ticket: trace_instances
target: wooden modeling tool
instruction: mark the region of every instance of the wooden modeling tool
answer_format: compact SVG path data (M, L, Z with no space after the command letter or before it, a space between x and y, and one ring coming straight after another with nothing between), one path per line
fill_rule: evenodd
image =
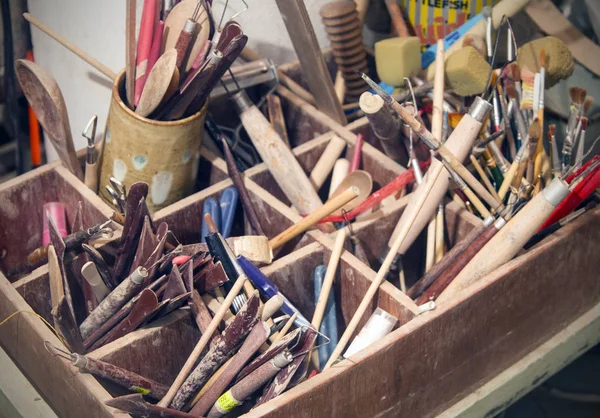
M242 123L252 142L271 173L287 197L297 210L303 213L309 213L319 208L322 204L320 199L304 171L293 154L257 107L251 102L246 93L242 90L232 96L237 108Z
M347 123L341 104L336 97L335 90L320 48L306 8L302 0L276 0L276 2L295 50L297 54L306 79L309 84L309 89L314 96L317 108L342 125Z
M372 176L367 172L363 170L357 170L347 175L332 194L328 197L331 199L342 193L349 188L356 187L360 192L359 196L331 214L335 215L341 215L344 211L348 212L356 207L366 199L371 193L373 186Z
M23 16L27 21L55 40L60 44L69 50L111 80L116 78L117 74L101 63L90 56L65 38L60 35L52 29L44 24L35 17L28 13L24 13Z
M148 60L151 48L154 33L155 17L157 10L157 0L144 0L142 15L137 45L135 77L134 96L134 106L137 107L148 76L150 71L148 67Z
M290 227L269 241L270 246L274 250L280 247L308 229L333 212L360 195L360 190L356 187L350 187L334 198L329 200L320 208L308 215L300 221Z
M15 64L17 77L22 90L35 112L37 117L56 150L62 163L79 179L83 179L83 173L77 158L71 134L67 110L61 91L55 79L40 66L30 61L19 59Z
M125 48L126 52L125 81L127 105L133 107L134 100L135 78L135 70L136 62L135 64L136 50L136 36L135 32L136 26L136 0L126 0L126 28L125 33L126 41Z
M327 196L331 197L343 180L348 174L350 162L345 158L339 158L335 163L333 168L331 180L330 184L329 195Z
M364 92L361 96L359 102L360 107L367 117L369 121L371 128L379 140L385 154L389 157L396 161L405 163L408 160L405 148L400 140L400 122L389 106L387 106L381 97L375 94L368 92Z
M347 144L344 140L334 135L330 141L310 173L309 179L314 186L315 190L319 190L333 169L336 162L340 155L341 155Z
M174 47L177 52L176 65L179 71L183 71L182 65L188 54L189 48L195 34L197 25L196 21L198 20L202 7L202 2L198 0L191 17L186 20L183 27L180 32Z
M271 93L267 95L267 102L269 118L270 123L278 134L289 148L291 148L287 132L286 124L280 98L276 94Z
M87 141L85 173L85 184L96 194L98 190L98 161L99 157L95 141L98 116L94 115L83 130L82 135Z
M240 266L239 269L241 272L219 309L215 314L209 326L196 345L179 373L169 389L168 393L161 400L158 405L164 407L168 407L175 395L190 373L196 362L211 338L213 333L216 331L225 314L230 308L234 300L242 289L247 278ZM238 262L234 260L235 264Z
M110 291L102 279L94 262L88 261L81 269L81 274L84 278L90 285L95 296L98 302L100 302L108 295Z
M143 117L148 117L162 102L168 99L167 95L169 88L173 83L177 87L179 83L179 72L176 65L177 53L176 49L171 49L162 54L150 72L148 76L137 106L134 112Z
M569 189L565 182L555 178L543 191L535 196L478 252L438 298L439 303L450 300L471 284L475 282L513 258L550 215L558 204L568 195Z
M126 412L135 416L157 417L166 418L197 418L195 415L163 407L146 402L141 394L133 394L117 397L109 400L105 402L106 405Z
M176 5L171 11L165 21L165 29L163 42L165 51L176 47L179 41L180 50L183 46L183 42L188 42L186 49L189 51L189 59L185 60L186 56L184 54L182 64L185 63L185 67L180 67L181 74L186 74L192 66L194 60L202 48L206 40L208 40L210 33L210 26L207 13L201 1L195 0L183 0ZM187 40L189 32L196 32L195 38L191 36ZM196 29L197 25L201 28ZM183 36L182 40L179 39Z

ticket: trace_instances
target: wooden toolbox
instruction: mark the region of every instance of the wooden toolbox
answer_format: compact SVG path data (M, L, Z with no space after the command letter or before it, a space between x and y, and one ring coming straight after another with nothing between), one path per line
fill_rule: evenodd
M378 305L399 319L395 331L364 350L252 411L245 416L308 417L434 416L534 349L597 304L600 298L599 261L596 249L600 241L600 208L571 223L473 285L451 303L421 314L413 301L388 282L382 285L363 323ZM37 317L23 312L0 327L0 343L60 417L89 417L125 416L102 402L122 392L108 383L80 373L45 350L44 341L60 344L49 328ZM42 204L60 199L67 207L68 216L73 216L78 201L82 201L84 225L92 225L111 215L111 208L59 164L52 163L0 185L0 247L4 269L13 266L41 244ZM168 316L92 352L90 356L101 359L170 385L200 336L188 309L181 309ZM405 170L382 153L364 117L343 128L283 87L278 87L294 152L305 171L310 172L332 137L339 136L347 142L346 155L351 155L358 131L366 137L361 164L372 176L377 189ZM262 270L308 318L314 310L312 274L316 266L328 263L334 239L314 229L292 242L276 254L276 260ZM231 184L224 161L205 149L200 166L210 186L154 214L155 221L165 221L183 243L198 242L204 198L216 197ZM246 171L245 182L266 234L271 238L300 219L271 176L263 163ZM50 322L50 302L47 265L12 283L0 274L0 319L20 310L36 312ZM340 325L347 324L376 273L348 252L343 253L334 286ZM376 262L411 195L407 195L379 209L379 218L353 224L371 262ZM479 220L450 201L445 207L446 236L449 247L466 235ZM405 258L406 272L417 272L424 260L419 241ZM241 207L232 236L243 232ZM286 66L290 75L301 82L296 66ZM114 242L108 242L100 250L110 256Z

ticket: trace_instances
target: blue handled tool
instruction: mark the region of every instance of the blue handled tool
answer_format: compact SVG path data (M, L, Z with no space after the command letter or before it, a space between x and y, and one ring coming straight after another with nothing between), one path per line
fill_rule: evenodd
M225 189L222 193L219 201L221 213L221 226L220 231L223 238L229 238L231 231L236 210L238 201L238 192L236 188L232 186Z
M321 323L319 337L318 335L317 340L319 359L319 364L323 367L327 362L338 342L338 336L336 310L334 292L330 292L328 297L323 319ZM315 268L314 275L314 295L315 304L317 304L321 291L327 268L325 265L320 265ZM330 343L325 345L326 341L322 334L330 338Z

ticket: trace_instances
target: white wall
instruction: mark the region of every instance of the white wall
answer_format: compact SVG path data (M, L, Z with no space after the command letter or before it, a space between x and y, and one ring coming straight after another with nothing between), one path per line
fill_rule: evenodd
M125 66L125 0L28 0L29 12L117 73ZM35 60L55 77L61 89L67 105L75 145L77 149L85 147L86 141L79 135L93 114L97 114L99 118L98 135L102 134L109 106L111 82L104 76L34 27L32 27L32 41L34 49ZM250 8L237 19L250 39L248 44L262 55L272 57L278 64L296 59L292 45L274 0L246 0ZM319 8L327 2L323 0L304 0L314 26L317 37L322 47L327 45L327 38L319 16ZM243 6L240 0L229 0L230 11L225 15L226 19ZM226 0L214 0L213 5L217 19ZM144 0L138 0L138 25Z

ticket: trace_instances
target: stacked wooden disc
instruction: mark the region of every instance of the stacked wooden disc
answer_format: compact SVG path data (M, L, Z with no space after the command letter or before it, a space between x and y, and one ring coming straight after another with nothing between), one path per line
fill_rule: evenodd
M357 13L354 1L341 0L329 3L322 7L320 12L331 46L335 61L345 81L346 87L345 101L350 102L356 102L362 93L368 90L368 86L356 71L367 72L368 68L366 51L363 44L362 31L362 26Z

